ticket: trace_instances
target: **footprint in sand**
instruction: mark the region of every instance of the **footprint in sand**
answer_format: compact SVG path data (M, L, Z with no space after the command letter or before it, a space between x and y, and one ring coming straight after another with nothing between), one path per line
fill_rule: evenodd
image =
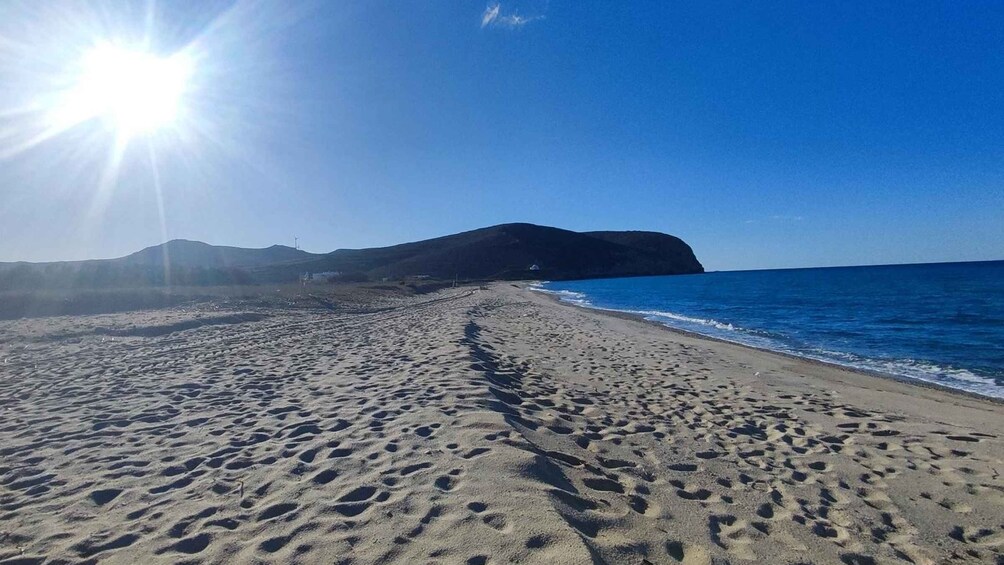
M121 489L104 489L92 491L89 496L94 503L99 506L103 506L109 503L119 496L124 491Z
M666 542L665 549L668 555L675 561L684 565L711 565L712 561L710 553L706 549L690 544L685 544L680 541L672 540Z

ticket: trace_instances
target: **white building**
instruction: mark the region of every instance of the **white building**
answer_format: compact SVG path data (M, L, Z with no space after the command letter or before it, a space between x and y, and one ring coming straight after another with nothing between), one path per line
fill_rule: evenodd
M303 280L306 282L327 282L331 277L335 277L341 274L340 272L332 271L324 271L326 272L310 273L305 273Z

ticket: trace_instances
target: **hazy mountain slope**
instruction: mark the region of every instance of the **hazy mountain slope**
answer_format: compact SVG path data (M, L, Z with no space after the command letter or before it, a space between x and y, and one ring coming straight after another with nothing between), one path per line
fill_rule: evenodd
M184 267L225 268L231 267L244 268L305 261L319 256L304 251L281 245L274 245L270 247L257 249L210 245L202 242L177 239L160 245L152 246L122 258L113 261L129 265L174 265Z

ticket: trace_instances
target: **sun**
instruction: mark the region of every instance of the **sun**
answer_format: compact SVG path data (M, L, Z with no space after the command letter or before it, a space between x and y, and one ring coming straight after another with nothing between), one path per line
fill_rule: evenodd
M60 113L63 119L76 124L94 118L101 118L110 124L121 137L129 138L174 125L182 110L192 71L192 61L183 54L162 57L140 50L129 50L110 44L100 44L85 52L81 57L72 86L66 94Z

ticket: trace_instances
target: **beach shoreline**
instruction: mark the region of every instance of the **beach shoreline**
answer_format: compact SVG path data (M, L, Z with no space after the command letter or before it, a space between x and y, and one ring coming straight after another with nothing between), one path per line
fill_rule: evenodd
M340 303L321 300L223 302L135 312L0 321L0 372L0 562L184 562L531 563L789 564L1000 563L1004 541L1004 412L996 403L678 332L637 318L562 304L521 284L499 283L416 294L341 291Z
M559 295L545 289L537 290L533 288L534 283L526 283L525 290L544 295L561 306L586 309L606 315L640 322L693 338L740 347L770 355L774 355L876 378L885 379L912 386L931 389L950 394L962 396L995 404L1004 405L1004 398L985 395L925 380L842 364L836 362L813 358L730 340L670 326L655 320L649 320L642 314L591 306L577 305L561 299Z

